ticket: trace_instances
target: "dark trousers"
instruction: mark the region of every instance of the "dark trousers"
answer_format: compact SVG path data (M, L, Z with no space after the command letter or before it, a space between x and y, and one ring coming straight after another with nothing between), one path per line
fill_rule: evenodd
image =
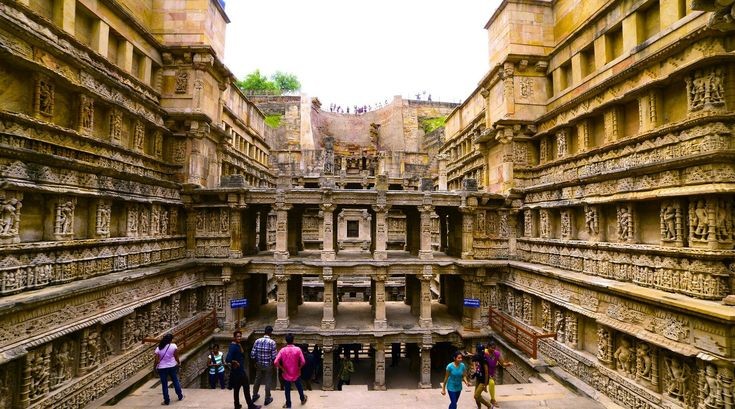
M337 390L342 390L342 385L347 384L345 385L350 385L350 381L349 379L345 380L339 379L338 381Z
M167 405L170 402L168 382L168 379L171 378L175 391L180 401L183 397L183 395L178 376L178 367L171 367L169 368L159 368L158 373L161 382L162 390L164 401Z
M217 381L218 379L222 390L223 389L225 388L224 374L225 375L224 371L221 372L218 372L214 374L209 373L209 379L210 387L213 389L217 388L216 387Z
M286 407L289 408L291 407L291 384L294 383L299 394L302 404L305 399L305 396L303 391L303 387L300 378L295 381L290 381L284 380L284 385L286 401Z
M249 379L247 375L244 371L236 370L231 371L231 378L233 390L234 404L235 408L241 408L239 397L240 389L242 387L248 408L254 406L251 396L250 391Z

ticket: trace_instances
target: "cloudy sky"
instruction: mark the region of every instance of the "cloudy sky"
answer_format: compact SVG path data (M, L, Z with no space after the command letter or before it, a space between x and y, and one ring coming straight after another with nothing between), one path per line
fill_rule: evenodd
M302 83L302 92L318 97L326 107L332 102L349 106L374 104L399 94L406 97L425 92L422 99L431 94L433 100L458 101L467 97L487 70L487 33L483 27L501 0L374 0L367 2L337 0L227 0L226 11L231 20L227 30L225 60L227 65L239 78L256 69L268 74L278 70L296 74Z

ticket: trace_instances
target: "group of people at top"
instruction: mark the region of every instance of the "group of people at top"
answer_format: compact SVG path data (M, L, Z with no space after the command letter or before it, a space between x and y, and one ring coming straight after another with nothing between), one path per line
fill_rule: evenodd
M388 100L386 99L384 103L379 101L376 105L364 105L360 106L354 105L352 107L348 106L343 107L334 103L330 104L330 112L338 113L342 113L358 115L362 115L368 112L373 110L373 108L378 109L388 105Z
M449 409L456 409L463 383L470 387L470 378L475 379L474 399L478 409L484 404L488 409L499 408L495 396L495 385L498 366L506 367L512 364L502 360L501 355L494 341L490 341L487 346L478 344L474 355L466 356L460 351L453 352L452 361L447 365L441 392L443 396L449 394L450 402ZM490 401L482 394L487 390L490 396ZM468 357L471 362L469 366L462 362Z

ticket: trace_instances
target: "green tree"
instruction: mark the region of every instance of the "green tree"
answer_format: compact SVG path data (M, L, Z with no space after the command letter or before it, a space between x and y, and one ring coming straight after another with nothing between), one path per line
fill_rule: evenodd
M300 90L301 85L296 75L279 71L277 71L272 75L271 79L280 90L287 92L294 92Z
M243 90L248 91L276 91L280 90L278 86L272 81L268 80L268 78L260 73L259 69L257 69L250 73L242 80L238 82L238 86Z

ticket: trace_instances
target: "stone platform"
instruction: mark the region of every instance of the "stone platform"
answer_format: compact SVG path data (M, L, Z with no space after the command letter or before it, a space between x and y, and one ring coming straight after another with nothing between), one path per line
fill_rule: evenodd
M441 395L440 389L390 389L386 391L369 391L366 385L346 385L342 391L306 391L309 400L305 406L300 405L297 391L292 391L293 408L315 409L362 408L437 408L447 408L450 398ZM559 409L612 409L620 407L603 401L600 402L578 395L547 377L544 377L548 382L496 386L499 408L510 409L550 408ZM184 389L185 399L177 402L172 389L171 394L173 400L170 407L183 408L231 409L233 405L231 390ZM150 381L117 404L115 408L132 409L159 408L162 400L160 388L155 381ZM460 398L458 408L472 409L476 407L472 394L473 388L465 387ZM266 408L271 409L281 408L285 401L283 390L273 391L273 402ZM257 403L262 404L263 397ZM242 404L245 399L241 397Z

